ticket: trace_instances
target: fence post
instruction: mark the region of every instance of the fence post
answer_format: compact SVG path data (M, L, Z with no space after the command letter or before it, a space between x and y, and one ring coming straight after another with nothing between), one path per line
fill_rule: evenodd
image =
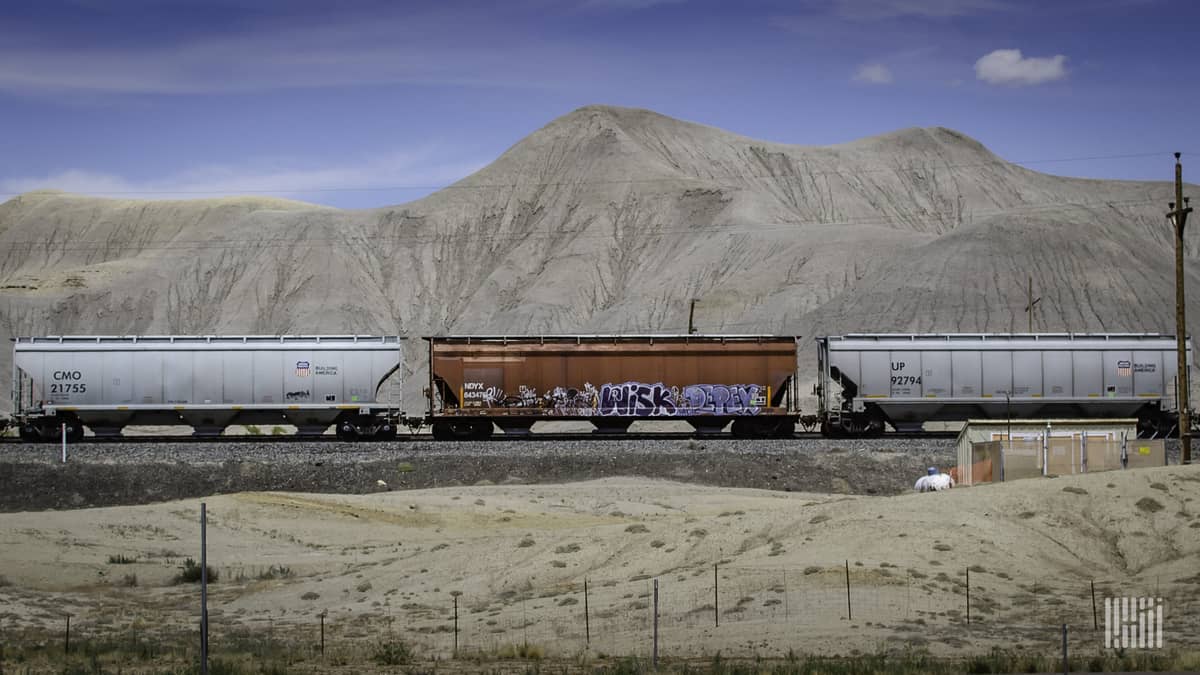
M323 659L325 652L325 618L328 610L324 610L319 614L320 624L320 653Z
M588 582L586 578L584 580L584 603L585 625L585 646L590 648L590 623L589 612L588 589Z
M714 619L715 627L719 627L719 597L718 590L719 586L718 573L718 564L714 562Z
M200 514L201 544L200 560L201 588L201 675L208 675L208 632L207 595L206 532L206 504L202 501Z
M1096 598L1095 593L1095 589L1094 578L1091 582L1091 595L1093 614L1094 626L1094 630L1098 630L1098 620Z
M658 662L658 627L659 605L659 583L657 577L653 583L653 654L652 661L654 669L657 670Z
M1069 674L1068 647L1068 629L1067 624L1063 623L1062 626L1062 657L1063 671L1064 675Z
M851 598L850 589L850 583L848 559L845 562L846 597L847 606L848 620L852 620Z
M453 654L455 658L457 658L458 644L458 595L453 595L454 611L454 641Z
M789 620L789 612L788 591L786 575L786 567L782 571L784 603L785 611L785 622Z

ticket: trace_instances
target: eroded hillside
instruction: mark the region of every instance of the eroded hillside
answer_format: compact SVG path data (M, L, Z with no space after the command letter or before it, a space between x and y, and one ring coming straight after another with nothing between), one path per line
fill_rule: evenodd
M943 128L909 129L836 146L806 147L768 143L641 110L591 106L559 118L515 145L483 170L422 200L387 208L352 212L266 198L142 202L43 192L22 195L0 205L0 334L36 334L399 332L403 334L682 331L687 325L688 298L698 298L697 325L706 332L776 332L798 334L869 330L1000 331L1025 329L1025 288L1029 275L1042 299L1034 330L1121 330L1173 332L1172 237L1164 215L1170 184L1082 180L1039 174L1005 162L967 136ZM406 397L410 411L420 410L420 346L413 343ZM1200 295L1193 295L1189 316L1200 321ZM1188 260L1194 264L1200 245L1191 245Z

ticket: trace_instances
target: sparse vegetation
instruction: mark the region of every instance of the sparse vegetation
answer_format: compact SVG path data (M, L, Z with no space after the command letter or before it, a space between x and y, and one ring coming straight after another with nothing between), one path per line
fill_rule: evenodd
M282 565L271 565L258 574L258 579L263 580L284 579L294 577L294 572L290 567Z
M197 583L201 581L202 574L200 565L193 558L187 558L184 563L180 568L180 573L175 576L174 580L176 584L189 583ZM207 582L214 583L218 580L218 572L210 565L206 567Z
M641 524L633 524L625 527L625 532L635 534L648 533L649 529L645 525Z
M108 556L107 561L110 564L118 565L131 564L138 562L138 557L127 556L123 554L112 554Z
M372 658L375 662L381 665L405 665L410 663L413 659L413 652L405 642L390 640L378 643L375 647Z
M1155 513L1163 510L1164 509L1163 505L1153 498L1147 497L1143 497L1136 502L1135 505L1140 511L1147 513Z

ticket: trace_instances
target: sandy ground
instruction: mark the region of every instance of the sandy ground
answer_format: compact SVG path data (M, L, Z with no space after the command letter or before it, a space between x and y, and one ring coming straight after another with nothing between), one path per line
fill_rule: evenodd
M1053 649L1061 623L1070 623L1080 649L1100 648L1101 634L1092 630L1091 581L1096 582L1099 623L1104 624L1104 596L1155 595L1166 602L1165 640L1180 647L1200 636L1200 575L1196 571L1200 541L1200 466L1103 473L891 497L806 494L693 486L674 482L615 478L563 485L485 485L363 495L245 493L207 498L209 561L220 574L209 595L214 645L247 635L315 650L322 611L330 643L375 644L386 635L401 637L426 658L454 653L454 606L457 597L459 653L495 654L513 644L535 644L549 656L569 657L580 653L645 654L652 650L654 583L659 585L659 652L670 655L836 653L918 645L940 654L978 652L994 646ZM185 556L198 557L200 499L154 505L0 515L0 630L23 639L56 639L69 612L77 639L193 631L198 614L198 586L171 582ZM967 568L971 568L971 625L966 624ZM845 607L847 567L851 586L851 616Z

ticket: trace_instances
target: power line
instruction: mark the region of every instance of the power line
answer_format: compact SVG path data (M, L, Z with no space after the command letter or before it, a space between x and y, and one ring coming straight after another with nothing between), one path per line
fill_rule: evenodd
M956 169L1048 163L1057 163L1153 157L1167 153L1149 152L1143 153L1100 155L1081 157L1034 159L1008 162L999 158L991 161L962 164L911 165L882 168L846 168L823 171L806 171L802 173L769 173L733 174L711 173L707 175L559 181L520 181L493 183L462 184L469 176L453 184L423 185L309 187L304 188L196 190L183 189L161 190L129 190L73 191L67 194L88 195L254 195L353 192L381 192L386 191L512 189L519 187L555 187L593 185L620 185L741 179L745 180L764 179L806 179L818 176L837 176L879 173L898 173L936 169ZM27 192L0 192L0 196L19 196Z

